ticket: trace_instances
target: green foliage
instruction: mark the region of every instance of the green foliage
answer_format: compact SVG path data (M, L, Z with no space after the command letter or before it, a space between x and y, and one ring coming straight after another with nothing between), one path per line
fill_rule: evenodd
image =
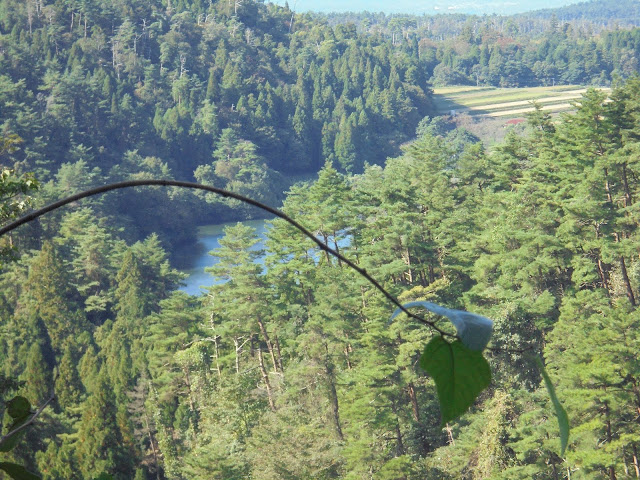
M117 479L132 478L132 458L123 437L122 431L117 420L117 406L115 402L115 396L105 374L101 373L98 379L98 384L84 409L78 428L78 435L85 440L77 446L76 451L78 466L84 476L92 476L104 472L109 472Z
M1 0L0 7L0 35L8 53L0 58L0 123L4 137L0 147L0 164L36 171L52 198L86 185L151 173L150 158L164 166L158 174L180 178L203 178L216 180L234 191L253 191L254 196L280 201L286 185L280 175L313 174L330 158L343 159L344 167L359 173L365 162L381 164L404 141L408 140L418 120L432 111L418 51L385 38L358 34L336 35L341 28L314 21L295 21L296 29L289 29L291 11L252 0L243 5L219 2L153 0L144 5L114 4L100 0L77 2L54 0L46 8L34 1ZM189 208L198 207L202 215L214 220L240 215L229 208L212 213L202 201L191 194L179 195L183 201L179 214L167 215L150 207L145 215L129 210L126 214L135 225L128 234L137 239L146 237L158 225L176 244L195 232ZM100 205L100 216L122 215L123 207L136 201L143 209L151 196L124 191L117 200ZM212 163L209 155L223 144L230 131L240 140L235 157ZM342 118L348 119L348 138L321 137L324 125L339 124ZM388 98L388 114L382 114L382 97ZM132 164L128 161L133 154L141 158ZM403 55L388 55L396 47ZM169 202L149 202L157 207ZM46 183L55 178L58 186Z
M488 387L491 381L491 373L489 365L480 352L471 350L459 341L449 343L442 337L436 336L426 346L420 360L420 365L434 380L436 384L441 411L441 426L445 425L467 411L482 391Z
M0 224L6 223L23 213L31 204L31 199L30 194L39 189L39 184L31 174L25 174L21 175L17 174L15 170L4 166L5 156L16 151L22 139L14 134L6 134L2 133L0 137ZM2 239L0 242L0 268L4 267L4 263L15 259L15 252L16 248L10 240Z
M1 374L22 379L19 392L35 404L47 393L54 366L59 366L58 400L7 455L7 461L33 466L50 479L92 478L104 472L114 478L293 478L398 479L562 478L565 472L587 479L633 475L638 442L638 231L638 79L614 89L611 102L589 90L573 114L551 120L537 111L524 135L508 134L504 143L486 149L469 133L448 130L438 121L422 121L416 141L400 148L430 109L427 77L456 77L480 83L511 84L609 80L614 69L630 74L637 31L606 32L594 41L559 25L545 37L525 36L519 20L481 19L453 42L432 23L378 20L359 28L320 22L314 16L296 15L290 32L291 11L261 2L85 2L0 0L2 46L0 88L1 121L9 139L1 162L41 173L44 183L35 202L44 203L110 178L191 177L273 202L282 200L283 174L318 172L318 179L291 186L283 209L376 278L403 302L428 302L494 319L493 346L509 355L469 349L473 334L451 344L414 321L387 323L389 304L362 279L280 221L273 221L263 256L254 231L241 224L227 228L211 272L218 282L197 298L176 291L183 276L171 268L167 250L192 236L195 224L236 214L215 199L222 213L210 214L209 199L153 188L74 205L15 234L15 241L26 253L20 262L6 265L0 277ZM556 453L557 427L543 386L548 376L521 352L530 348L544 353L546 367L571 418L572 436L561 459ZM497 389L480 395L493 377ZM561 424L561 442L566 443L566 423ZM437 18L440 26L460 19ZM435 384L417 366L422 362Z
M38 189L38 182L30 175L17 176L14 170L3 167L0 177L0 221L4 223L9 219L17 216L21 213L26 210L30 200L25 195ZM0 144L0 149L4 148ZM3 138L3 141L8 141Z
M23 373L25 384L21 391L36 404L41 404L51 395L51 374L39 343L33 343L29 350L24 373ZM11 415L10 407L7 412Z

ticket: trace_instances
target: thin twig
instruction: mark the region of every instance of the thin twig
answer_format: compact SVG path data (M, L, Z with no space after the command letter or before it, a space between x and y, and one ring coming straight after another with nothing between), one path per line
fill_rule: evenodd
M364 269L360 267L334 249L327 246L308 230L292 218L279 210L245 196L222 189L196 183L171 180L153 180L133 180L109 184L84 191L60 200L24 216L0 229L0 237L22 225L32 221L47 213L84 198L120 189L143 186L169 186L202 190L217 194L226 198L232 198L266 211L286 221L314 242L318 247L346 264L357 272L378 290L392 303L411 318L427 325L443 336L454 338L458 337L441 329L433 322L413 313L407 309L390 293Z

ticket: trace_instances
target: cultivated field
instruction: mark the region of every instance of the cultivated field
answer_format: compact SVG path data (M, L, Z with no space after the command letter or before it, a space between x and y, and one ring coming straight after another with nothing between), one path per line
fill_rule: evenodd
M480 116L506 119L520 117L533 110L532 102L534 101L541 105L543 110L553 114L571 110L573 107L572 102L580 99L582 94L586 92L586 87L574 86L539 87L523 88L504 88L461 86L434 88L434 100L440 114L467 114L475 117Z

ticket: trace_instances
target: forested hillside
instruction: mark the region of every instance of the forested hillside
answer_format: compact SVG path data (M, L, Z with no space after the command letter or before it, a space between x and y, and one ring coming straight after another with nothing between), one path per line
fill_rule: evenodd
M170 269L155 237L128 247L88 209L78 204L64 213L52 239L11 265L1 274L3 374L24 381L18 391L37 404L48 396L57 364L56 401L13 455L49 479L91 479L105 471L117 479L338 479L423 479L638 478L638 390L639 274L637 226L640 80L637 76L612 92L612 103L594 89L585 95L576 113L554 122L540 112L531 116L526 137L511 136L490 153L462 131L442 131L440 122L422 122L419 138L383 166L369 166L362 175L345 176L326 163L316 181L291 188L283 208L360 265L404 301L423 299L480 313L496 321L490 356L494 382L470 413L441 429L433 382L416 366L420 351L433 333L422 325L400 318L389 325L391 306L353 271L317 250L282 221L272 222L264 267L253 260L262 252L248 249L257 242L249 226L228 227L211 274L224 281L199 298L173 291L181 276ZM558 457L557 426L530 353L542 352L570 416L573 434L565 458Z
M562 8L545 10L510 16L483 16L456 14L424 15L386 15L382 13L356 13L319 15L315 18L325 19L331 24L355 23L360 31L389 36L398 46L408 39L418 39L419 56L425 64L430 81L435 85L490 85L504 87L517 87L561 84L608 85L615 77L625 78L637 71L640 57L640 35L637 28L640 24L640 6L636 0L623 0L619 2L596 0Z
M348 12L319 14L318 18L326 18L331 25L352 23L363 29L373 26L382 29L396 30L403 24L406 30L425 27L421 34L427 37L431 31L431 37L443 39L460 35L467 25L491 24L502 28L507 25L515 25L523 35L538 35L548 31L553 20L563 25L567 22L573 29L583 29L598 34L605 30L636 27L640 26L640 5L634 0L621 0L614 2L607 0L588 0L561 7L529 11L524 13L509 15L480 15L446 12L448 13L420 14L387 14L373 10L362 12L354 11Z
M55 181L44 188L48 199L108 180L147 177L169 177L213 183L278 205L292 174L313 174L329 159L344 172L361 172L365 163L380 164L411 136L419 120L431 111L426 72L419 58L415 42L396 45L383 36L359 36L352 26L329 27L321 22L292 21L292 11L260 2L140 1L87 1L1 0L0 5L0 128L4 136L16 133L24 143L3 161L6 165L16 161L21 171L33 171L42 182ZM183 215L157 215L151 208L129 213L140 238L159 229L167 240L180 241L189 236L191 222ZM219 202L213 209L191 197L182 199L183 203L200 205L200 216L216 210L216 218L242 217L242 213L226 211ZM126 193L114 209L102 204L101 216L110 217L131 201L145 203L142 197Z
M606 0L588 0L558 8L548 8L517 15L517 17L523 17L533 19L545 19L550 20L553 16L564 22L588 22L610 27L615 25L626 26L640 26L640 5L633 0L621 0L614 2Z
M176 290L185 276L170 265L171 248L192 238L197 224L257 214L238 203L174 188L124 190L72 203L0 238L0 408L6 432L14 412L5 402L19 394L37 406L56 396L13 450L0 441L0 462L15 461L48 480L267 480L640 479L640 315L639 201L640 197L640 29L599 29L593 36L585 25L542 18L535 29L520 17L446 20L463 28L458 36L446 34L443 18L383 17L379 23L364 13L355 25L250 0L0 0L0 225L26 211L97 184L128 179L177 178L223 187L278 206L367 272L403 302L424 300L485 315L496 323L488 355L494 380L467 415L441 426L436 387L419 366L419 355L435 332L403 315L390 322L394 307L363 278L279 219L272 222L263 253L253 229L241 224L227 228L211 274L218 282L197 297ZM588 89L572 113L551 118L538 108L520 135L509 129L505 141L487 149L475 136L432 115L431 82L506 86L569 83L612 84L610 94ZM567 452L560 454L557 422L533 355L541 355L570 417L572 431Z

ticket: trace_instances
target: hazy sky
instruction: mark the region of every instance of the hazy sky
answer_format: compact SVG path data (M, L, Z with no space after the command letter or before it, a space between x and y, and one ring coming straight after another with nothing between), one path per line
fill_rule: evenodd
M559 7L577 2L581 0L288 0L289 6L299 12L305 11L336 12L369 10L373 12L426 14L449 13L468 13L481 14L485 13L510 14L544 8ZM274 3L284 5L285 0L270 0Z

